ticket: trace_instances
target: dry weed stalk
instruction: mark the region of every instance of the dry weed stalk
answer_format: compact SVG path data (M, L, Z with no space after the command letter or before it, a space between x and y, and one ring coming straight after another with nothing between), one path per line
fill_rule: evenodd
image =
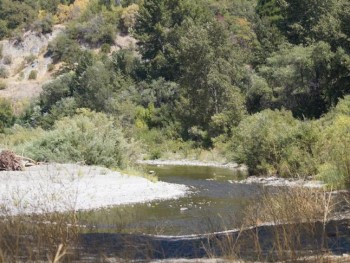
M321 256L327 249L327 245L325 233L326 226L329 216L332 212L335 205L332 198L332 193L309 189L299 188L293 189L285 189L275 192L267 191L258 202L250 207L247 211L245 219L245 226L254 226L251 232L251 239L255 240L255 249L260 260L268 259L275 261L296 261L306 254L311 252L307 246L311 243L312 247L317 247L317 251L311 251ZM256 227L267 225L273 226L268 241L260 237ZM321 222L323 227L319 229L318 222ZM263 251L267 247L271 247L270 251ZM315 240L322 240L320 242Z

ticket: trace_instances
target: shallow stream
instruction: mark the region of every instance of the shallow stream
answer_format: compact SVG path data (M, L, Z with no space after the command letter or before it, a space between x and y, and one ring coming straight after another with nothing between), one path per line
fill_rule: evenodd
M171 183L184 184L190 188L189 194L185 197L175 200L157 201L141 204L121 206L80 213L80 223L87 225L93 232L129 232L156 234L163 235L177 235L207 233L239 227L243 217L244 209L249 203L259 196L261 189L258 185L250 185L234 183L234 181L246 177L245 173L241 171L223 168L213 167L183 166L147 166L145 169L154 171L160 180Z

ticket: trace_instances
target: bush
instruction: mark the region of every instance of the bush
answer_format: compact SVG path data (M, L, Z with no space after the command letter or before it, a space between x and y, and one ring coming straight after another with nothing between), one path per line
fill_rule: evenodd
M0 81L0 90L2 90L6 89L7 86L5 82Z
M8 78L9 77L9 73L7 69L6 68L2 66L1 68L0 66L0 78Z
M304 123L294 119L290 111L266 110L251 116L243 120L235 130L230 146L234 159L239 162L244 163L249 167L250 174L258 174L273 175L293 177L299 176L303 177L315 174L316 170L316 165L313 158L314 150L317 139L318 130L312 123L306 122Z
M7 55L3 57L3 63L6 65L11 65L12 63L12 56L8 55Z
M48 65L47 68L48 71L51 72L55 69L55 65L51 63L51 64Z
M62 35L57 36L54 40L49 43L48 48L48 53L52 58L54 63L59 63L57 62L62 61L71 64L75 63L78 59L81 53L81 50L79 45L73 40L69 38L64 34L60 34Z
M48 112L55 103L63 98L68 97L70 94L70 86L72 82L72 75L70 74L64 74L52 81L44 85L43 86L43 90L40 95L40 105L42 109L44 112Z
M111 48L110 44L106 43L104 43L101 47L101 52L107 54L111 52Z
M93 112L86 109L80 109L77 115L63 118L55 123L53 130L47 132L41 137L28 144L25 150L25 154L36 160L44 161L67 162L83 162L89 165L103 165L109 167L122 167L127 165L133 158L134 153L130 151L123 135L113 119L108 117L106 114Z
M26 64L32 64L37 58L37 56L33 54L31 54L27 56L26 55L25 60Z
M13 111L11 104L8 100L1 98L0 99L0 132L3 132L6 127L8 127L12 126L15 120L14 114Z
M341 114L335 117L331 125L322 129L321 138L318 149L321 164L319 168L319 178L327 183L331 188L341 188L350 186L350 116Z
M32 70L29 75L28 78L30 80L35 80L37 77L37 73L39 73L35 70Z
M109 23L106 18L102 14L98 14L90 20L86 22L80 23L76 23L72 24L68 29L68 33L71 38L81 41L93 46L96 46L103 43L114 44L114 41L116 33L116 25Z
M52 15L51 14L47 14L33 23L33 27L32 25L33 30L39 33L44 34L51 33L54 23L54 19Z

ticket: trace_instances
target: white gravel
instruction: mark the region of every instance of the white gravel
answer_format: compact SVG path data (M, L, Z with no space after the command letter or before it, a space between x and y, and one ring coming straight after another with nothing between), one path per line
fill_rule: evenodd
M169 199L178 198L186 195L188 188L183 185L171 184L163 182L153 182L141 177L124 175L105 168L92 166L84 166L72 164L47 164L28 168L24 171L0 171L0 213L13 215L18 214L43 213L56 211L81 210L95 209L108 206L153 201L151 200Z
M177 160L165 160L157 159L155 160L138 160L137 163L142 164L151 165L164 166L162 165L170 166L168 165L177 166L195 166L212 167L229 168L227 169L243 170L244 172L248 168L244 165L240 165L236 163L230 163L210 162L204 162L196 160L189 160L185 159Z

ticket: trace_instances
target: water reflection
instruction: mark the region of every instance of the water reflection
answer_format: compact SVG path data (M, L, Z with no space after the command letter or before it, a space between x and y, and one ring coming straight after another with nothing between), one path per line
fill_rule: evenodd
M175 200L158 201L140 204L121 206L80 213L79 216L81 223L90 226L93 231L110 232L132 232L158 234L176 235L202 233L225 230L227 227L231 228L240 226L243 211L247 204L259 195L259 187L255 185L245 185L232 182L246 176L243 172L220 168L206 167L174 166L164 166L160 167L152 166L148 166L147 169L155 171L159 179L166 182L184 184L190 187L191 193L186 197Z

